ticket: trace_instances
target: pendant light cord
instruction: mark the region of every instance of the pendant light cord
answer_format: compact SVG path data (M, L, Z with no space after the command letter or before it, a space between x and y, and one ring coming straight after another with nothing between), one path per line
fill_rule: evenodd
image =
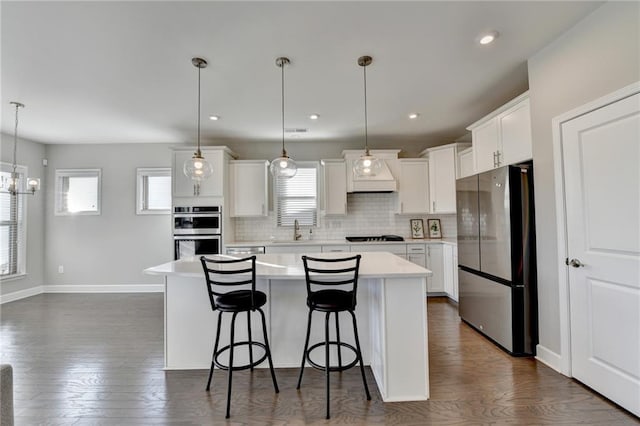
M368 131L367 108L367 94L366 71L366 65L363 66L364 78L364 107L365 129L365 155L369 156L368 141Z
M282 103L281 101L282 113L282 156L286 158L285 141L285 106L284 75L284 71L285 63L286 62L282 61L281 68L281 95Z
M201 155L200 144L200 126L201 104L201 66L198 66L198 97L197 120L197 141L198 145L197 152L198 157L202 156Z
M15 116L14 138L13 163L13 174L15 175L17 167L17 144L18 116L18 112L20 105L16 102L15 109L16 107Z

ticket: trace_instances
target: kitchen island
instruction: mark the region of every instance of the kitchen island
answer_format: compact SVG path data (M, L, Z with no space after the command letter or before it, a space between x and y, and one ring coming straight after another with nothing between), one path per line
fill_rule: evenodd
M370 365L384 402L424 400L429 398L427 317L425 296L426 290L426 279L430 271L392 254L383 252L362 253L359 276L357 315L359 333L365 365ZM165 369L206 369L210 367L217 317L211 309L206 290L200 259L192 258L167 263L144 270L148 274L165 275ZM266 293L269 299L264 307L273 361L276 368L296 368L300 367L308 309L306 305L306 291L304 268L299 254L257 254L256 277L256 288ZM246 315L239 315L236 324L236 339L246 339ZM341 322L340 333L343 341L353 341L352 328L346 318ZM315 320L310 342L323 340L323 321ZM252 315L253 338L261 341L259 315ZM319 257L343 257L344 253L315 253ZM219 255L214 257L230 259L243 256ZM238 362L244 361L240 352ZM226 322L222 330L229 330Z

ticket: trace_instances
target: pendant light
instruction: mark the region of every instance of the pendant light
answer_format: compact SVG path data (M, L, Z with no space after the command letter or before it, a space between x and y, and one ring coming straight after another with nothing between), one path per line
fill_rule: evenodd
M27 192L20 191L20 175L17 171L17 152L18 130L18 117L19 109L25 107L25 105L21 103L12 101L10 104L15 106L15 118L13 159L11 176L7 183L6 191L15 196L21 194L33 195L40 187L40 179L36 178L27 178ZM5 186L3 181L3 187Z
M368 147L367 110L367 94L366 71L366 67L372 63L372 57L368 56L361 56L356 62L363 68L364 84L364 107L365 129L365 150L363 155L354 163L353 170L356 176L363 177L369 177L374 176L379 173L382 167L381 161L377 158L371 155Z
M282 122L282 155L272 160L270 164L270 171L273 177L278 178L290 178L296 175L297 171L297 166L294 160L289 157L285 149L285 123L284 119L285 115L284 84L284 69L285 65L290 64L290 60L285 57L280 57L276 59L276 64L281 70L281 76Z
M197 120L197 150L192 158L184 162L183 171L186 176L196 182L200 182L210 177L213 171L213 167L202 155L200 147L200 128L201 84L201 69L206 68L208 64L206 60L198 57L194 57L191 62L198 70L198 97Z

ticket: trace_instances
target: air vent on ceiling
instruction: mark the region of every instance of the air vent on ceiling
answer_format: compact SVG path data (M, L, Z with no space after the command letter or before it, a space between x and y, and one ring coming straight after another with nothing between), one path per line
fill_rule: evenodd
M308 129L304 128L285 128L285 133L296 133L294 134L307 133L308 131Z

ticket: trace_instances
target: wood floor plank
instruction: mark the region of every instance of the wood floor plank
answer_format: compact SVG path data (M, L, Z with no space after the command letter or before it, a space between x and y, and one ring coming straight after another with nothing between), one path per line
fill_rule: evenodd
M372 392L372 401L366 401L358 369L332 375L332 420L325 420L324 377L321 372L307 368L301 391L295 390L298 369L276 369L281 394L274 394L268 369L234 373L231 420L225 421L226 372L215 371L211 393L204 392L207 371L163 371L163 297L159 294L44 294L0 306L0 361L13 364L15 415L17 425L213 425L221 424L316 425L334 424L345 425L534 425L635 425L640 424L637 418L575 381L567 378L530 358L512 358L459 320L456 307L442 297L428 301L431 399L423 402L383 403L377 391L371 371L367 368L367 376Z

